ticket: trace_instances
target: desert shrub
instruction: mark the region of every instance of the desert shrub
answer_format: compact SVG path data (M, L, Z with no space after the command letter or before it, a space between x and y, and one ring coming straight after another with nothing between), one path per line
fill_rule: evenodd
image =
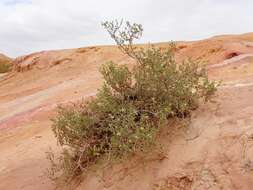
M11 66L10 62L6 61L7 62L0 62L0 73L5 73L9 71L11 67Z
M57 116L53 120L52 129L60 145L65 148L58 162L54 162L53 155L49 156L53 164L51 170L52 174L59 174L67 180L79 175L99 160L103 158L113 159L116 158L122 158L122 156L144 150L154 144L157 133L161 127L167 126L168 119L173 118L182 118L190 116L191 111L197 108L201 101L205 102L210 100L216 89L216 83L209 81L206 70L199 62L188 60L181 63L176 63L174 56L175 44L171 44L170 48L166 51L151 45L147 48L138 48L133 45L133 41L141 36L143 31L141 25L126 22L125 26L120 22L115 21L113 22L106 22L102 24L115 41L121 51L131 57L135 63L134 68L130 69L125 65L118 65L112 62L109 62L103 65L100 70L104 80L104 84L95 97L83 102L59 107Z

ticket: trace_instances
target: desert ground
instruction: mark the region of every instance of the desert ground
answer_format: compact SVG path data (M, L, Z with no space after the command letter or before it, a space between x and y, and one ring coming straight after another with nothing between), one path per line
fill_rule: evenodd
M174 130L173 134L161 135L161 141L165 146L163 158L159 158L154 154L128 159L123 163L118 163L107 168L87 173L83 182L78 185L77 190L190 190L203 190L207 189L214 190L251 190L253 185L253 32L249 34L216 36L205 40L177 43L176 60L181 61L190 57L195 60L206 61L210 79L222 81L221 85L213 102L203 105L193 113L190 125L186 128ZM50 149L58 153L59 149L51 129L51 119L55 114L57 105L80 100L96 95L97 90L102 83L99 67L104 63L111 60L119 64L132 64L133 60L120 52L115 46L99 46L83 48L53 51L43 51L16 58L13 62L13 71L0 76L0 190L55 190L55 184L44 175L50 166L45 153ZM168 47L169 43L160 43L155 45L164 48ZM169 128L176 127L172 124Z

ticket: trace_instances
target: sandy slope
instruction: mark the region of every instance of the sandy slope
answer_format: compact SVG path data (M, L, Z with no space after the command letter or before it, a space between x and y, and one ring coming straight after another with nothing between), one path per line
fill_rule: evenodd
M211 79L224 80L214 103L203 106L195 112L189 129L179 129L175 135L165 135L161 138L166 144L165 154L167 158L161 159L153 158L154 156L146 156L145 163L137 157L129 160L123 164L117 164L111 168L102 170L98 173L90 172L85 180L78 189L111 189L115 190L126 189L136 190L163 189L251 189L253 182L253 162L252 158L253 120L253 33L239 36L221 36L196 42L180 42L178 46L177 59L181 60L190 56L196 59L209 60L209 74ZM56 104L74 101L87 97L95 95L97 89L101 84L101 77L98 71L100 65L106 61L112 60L120 64L125 63L131 63L131 59L123 55L114 47L93 47L68 50L41 52L15 59L15 71L5 76L0 76L0 189L17 190L15 189L36 190L54 189L54 185L45 177L44 173L49 164L45 157L45 152L51 147L57 152L56 142L50 129L50 118L54 115ZM160 47L166 47L168 43L161 43Z

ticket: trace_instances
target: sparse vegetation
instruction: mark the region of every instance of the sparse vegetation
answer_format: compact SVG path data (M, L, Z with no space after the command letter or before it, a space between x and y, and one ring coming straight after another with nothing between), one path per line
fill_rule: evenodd
M72 179L88 169L92 165L102 158L115 159L138 151L142 151L154 144L156 136L161 127L166 127L168 119L173 118L182 118L189 117L192 110L196 109L201 101L205 102L211 99L216 90L216 83L209 81L205 68L198 62L187 60L181 63L176 63L174 56L175 44L171 44L171 47L166 51L151 45L147 48L138 48L133 44L134 40L141 37L143 30L141 25L114 21L102 23L104 27L115 41L121 51L131 57L135 61L135 65L133 69L129 69L126 65L118 65L112 62L108 62L101 67L101 73L105 82L96 97L83 102L59 107L57 116L53 120L52 129L59 143L64 149L59 160L55 161L54 154L50 153L49 158L52 162L51 175L55 177L59 176L63 179L68 180Z
M11 69L11 65L10 61L5 61L7 60L1 61L0 59L0 73L5 73L9 71Z

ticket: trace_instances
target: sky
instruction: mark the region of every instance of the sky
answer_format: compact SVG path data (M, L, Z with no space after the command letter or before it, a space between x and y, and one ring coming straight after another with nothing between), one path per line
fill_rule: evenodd
M101 26L102 21L117 19L123 19L142 24L144 29L143 38L138 42L142 43L151 42L158 42L184 40L194 40L206 38L216 35L253 32L253 0L123 0L25 0L0 0L0 52L12 57L16 57L22 55L44 50L74 48L96 45L113 44L109 36Z

